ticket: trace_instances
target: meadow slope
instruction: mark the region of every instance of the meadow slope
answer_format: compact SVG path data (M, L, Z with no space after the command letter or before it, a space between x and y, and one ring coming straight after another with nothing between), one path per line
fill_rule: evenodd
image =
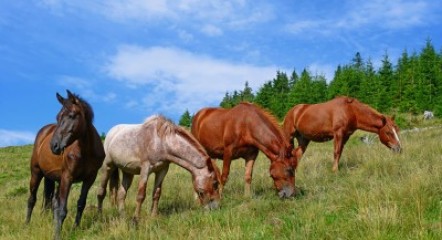
M338 174L331 171L333 151L331 142L320 144L311 143L296 172L296 182L299 194L295 199L281 200L276 196L268 171L269 161L261 154L256 162L252 186L254 194L252 198L244 198L243 167L245 161L237 160L232 163L232 169L219 210L208 212L201 209L193 198L190 174L174 164L165 179L158 217L150 218L149 211L151 202L150 195L154 177L149 177L149 195L144 203L139 229L132 228L130 218L134 212L137 177L126 199L127 218L119 216L107 197L105 201L103 215L99 216L96 209L97 180L89 193L87 205L80 227L73 230L73 224L80 185L76 183L72 189L62 236L66 239L442 239L442 128L434 128L424 131L403 133L401 137L403 148L402 154L394 154L376 140L370 145L363 144L358 138L364 132L357 132L350 140L344 150ZM42 201L42 185L39 190L37 204L29 226L24 225L28 197L29 163L32 146L0 148L0 239L52 239L52 214L41 211Z

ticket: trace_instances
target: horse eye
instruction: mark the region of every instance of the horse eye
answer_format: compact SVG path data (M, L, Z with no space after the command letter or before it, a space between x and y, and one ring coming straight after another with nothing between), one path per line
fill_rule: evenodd
M215 190L218 189L219 184L218 181L214 180L216 181L213 181L213 187Z
M204 193L203 190L199 189L197 192L197 193L199 197L199 198L203 198Z
M76 114L72 112L71 113L70 112L68 116L70 119L74 119L76 116Z
M292 176L290 177L294 176L294 172L293 168L288 168L287 170L286 168L287 175Z

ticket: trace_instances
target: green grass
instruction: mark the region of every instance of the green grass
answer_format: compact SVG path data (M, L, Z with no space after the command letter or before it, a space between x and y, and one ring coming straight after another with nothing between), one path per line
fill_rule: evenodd
M62 234L64 239L442 239L442 127L429 130L402 134L403 154L394 154L376 140L372 145L364 145L358 139L363 133L358 131L345 146L338 173L331 172L333 147L331 142L320 144L312 143L301 161L296 174L296 183L300 193L295 199L280 200L272 188L272 181L268 174L269 161L261 154L256 162L252 185L254 194L252 198L243 197L244 160L234 161L221 204L221 209L208 212L201 209L193 198L190 173L176 166L172 166L164 182L159 216L151 219L149 212L151 202L150 195L154 177L149 178L149 194L144 204L138 230L133 227L130 220L135 208L136 177L126 200L127 218L119 217L117 210L105 198L103 216L98 216L96 208L97 181L89 193L87 206L79 229L72 229L80 185L74 185L69 201L68 212ZM42 185L39 191L38 200L29 226L24 224L28 196L29 164L32 146L0 148L0 239L51 239L53 231L51 212L42 212Z

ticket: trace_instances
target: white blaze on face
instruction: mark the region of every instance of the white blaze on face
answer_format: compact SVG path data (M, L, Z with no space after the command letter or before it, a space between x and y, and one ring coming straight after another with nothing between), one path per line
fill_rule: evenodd
M396 128L392 128L395 138L399 144L400 148L401 146L401 144L397 133L395 129Z

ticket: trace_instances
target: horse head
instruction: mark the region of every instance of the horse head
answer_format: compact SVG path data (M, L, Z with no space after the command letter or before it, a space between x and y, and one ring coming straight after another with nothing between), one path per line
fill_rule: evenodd
M280 157L276 160L271 162L270 167L270 174L274 182L274 185L278 192L279 198L287 198L293 196L295 192L295 172L297 165L297 160L293 152L293 147L289 146L284 152L280 154Z
M205 209L210 210L219 208L220 195L218 185L219 187L219 179L218 172L213 168L212 162L209 157L206 162L208 167L208 171L204 171L200 174L194 177L194 181L193 181L195 192L197 193L198 197L200 203Z
M53 153L58 155L68 146L73 143L76 139L80 138L85 131L86 131L85 116L81 102L82 101L68 90L67 89L68 98L64 98L59 94L57 92L56 96L58 100L61 104L62 108L57 116L57 122L55 130L50 143L51 149Z
M399 137L399 131L400 131L399 127L395 124L394 119L394 117L390 118L385 116L383 119L383 125L379 130L379 138L382 143L386 146L391 149L395 152L400 153L402 149L402 148Z

